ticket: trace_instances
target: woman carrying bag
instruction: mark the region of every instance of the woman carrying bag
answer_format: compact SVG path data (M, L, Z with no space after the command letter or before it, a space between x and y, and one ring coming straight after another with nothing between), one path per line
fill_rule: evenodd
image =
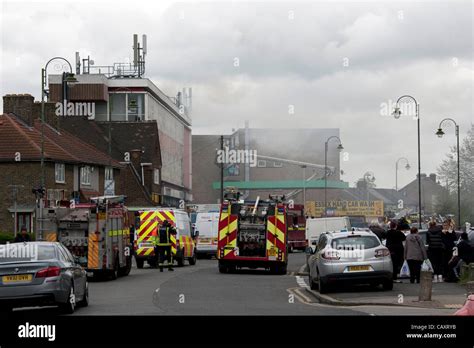
M405 251L404 255L409 267L410 275L410 283L420 283L420 274L423 261L427 259L427 253L425 247L416 227L412 227L410 230L410 234L406 237L405 247Z

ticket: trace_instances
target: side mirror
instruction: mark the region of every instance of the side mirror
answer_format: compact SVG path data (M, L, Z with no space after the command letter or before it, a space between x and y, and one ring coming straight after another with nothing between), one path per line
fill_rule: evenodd
M307 247L305 251L307 254L314 254L313 248L311 247Z
M317 241L312 241L311 245L317 246L318 242L317 244Z
M194 231L194 238L198 237L199 235L199 231Z

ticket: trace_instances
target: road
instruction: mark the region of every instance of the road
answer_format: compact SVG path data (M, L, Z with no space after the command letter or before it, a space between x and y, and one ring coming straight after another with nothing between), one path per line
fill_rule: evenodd
M294 253L289 255L288 275L272 275L260 270L247 270L231 274L219 274L216 259L199 259L195 266L186 265L181 268L176 267L174 273L166 270L162 273L158 270L149 268L139 269L134 266L129 276L112 281L95 281L89 283L90 295L90 305L85 308L77 308L73 315L81 316L106 315L310 315L314 316L347 315L452 315L453 309L432 309L386 306L335 306L319 303L318 299L307 291L307 277L296 275L305 262L305 253ZM58 314L57 308L24 308L15 310L14 315L30 318L36 317L53 316ZM351 294L355 296L364 296L364 292ZM393 296L398 296L394 290Z
M321 304L312 296L305 291L305 277L297 277L296 273L305 262L305 255L301 253L290 254L288 275L271 275L262 271L244 271L234 274L222 274L218 272L216 260L200 259L195 266L186 265L182 268L175 268L174 272L165 271L161 273L156 269L145 268L140 270L134 267L129 276L112 281L90 282L90 305L86 308L79 308L74 315L388 315L420 315L449 314L453 311L439 311L428 309L366 306L354 307L340 307Z

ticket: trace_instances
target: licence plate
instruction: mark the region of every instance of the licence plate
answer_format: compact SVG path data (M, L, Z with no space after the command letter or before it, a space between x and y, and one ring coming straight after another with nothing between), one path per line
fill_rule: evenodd
M365 271L369 271L370 270L370 266L366 265L362 266L349 266L348 268L349 272Z
M31 282L33 277L32 276L31 274L22 274L20 275L14 275L4 276L2 277L2 281L4 284L11 283Z

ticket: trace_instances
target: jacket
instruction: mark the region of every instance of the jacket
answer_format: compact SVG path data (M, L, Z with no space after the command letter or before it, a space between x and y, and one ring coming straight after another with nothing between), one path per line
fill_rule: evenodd
M404 252L406 260L415 260L422 261L427 259L427 253L422 239L419 234L410 234L406 237L405 248L405 252Z
M154 245L157 246L170 246L171 242L170 235L176 235L176 230L174 227L170 226L167 227L163 226L159 228L157 236L155 236L154 241Z
M29 234L24 235L24 236L21 234L17 234L14 240L14 243L25 242L29 242L31 239Z
M403 242L406 238L403 232L398 230L388 230L386 234L386 247L392 252L399 252L403 253Z
M431 250L444 250L444 244L442 238L442 230L438 227L433 227L435 228L430 228L427 233L427 239L428 249Z
M449 231L445 233L443 232L441 236L442 241L446 250L448 251L452 251L455 246L455 243L457 239L456 233L453 231L451 232Z
M458 251L458 257L464 261L467 264L474 262L474 249L470 244L468 241L462 240L458 243L457 247Z

